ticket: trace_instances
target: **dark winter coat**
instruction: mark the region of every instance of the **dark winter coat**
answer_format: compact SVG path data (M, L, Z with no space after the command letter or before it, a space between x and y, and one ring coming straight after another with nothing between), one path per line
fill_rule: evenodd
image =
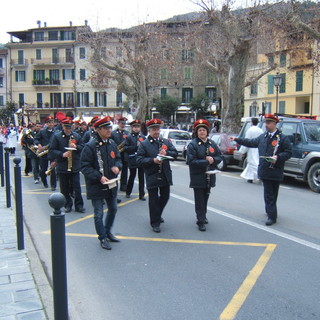
M190 143L187 150L187 164L189 165L190 183L189 188L202 188L215 187L216 179L216 174L209 175L210 180L208 182L206 171L216 170L218 164L222 161L221 153L218 147L215 142L209 139L205 142L198 138L194 138ZM210 165L208 161L206 160L206 156L211 156L214 160L213 164Z
M236 141L240 144L248 147L257 148L259 152L259 156L273 156L275 149L277 149L275 154L278 158L276 163L272 165L267 160L260 158L259 161L258 171L258 175L261 180L267 180L282 181L285 162L292 156L292 148L291 143L288 137L283 135L278 129L270 140L268 133L263 134L258 137L254 139L237 138ZM276 147L278 140L280 146Z
M24 135L21 140L21 143L24 147L25 152L26 156L27 157L31 159L35 159L39 157L27 146L33 146L35 143L37 146L37 143L35 139L35 137L37 133L36 131L31 131L29 135L28 136Z
M45 129L42 129L37 133L35 137L35 141L37 145L40 144L44 147L47 146L49 146L49 144L55 132L53 129L50 132L47 128L43 128ZM48 158L48 154L44 155L41 157L45 159Z
M159 153L160 145L159 147L159 142L155 141L150 135L138 147L137 155L136 159L137 165L143 167L145 172L147 188L148 189L165 186L168 185L172 185L172 172L170 166L169 160L163 160L161 167L161 172L159 173L160 166L154 163L153 159L156 158ZM161 144L166 146L167 155L172 157L176 159L178 155L177 151L170 141L166 139L160 138L159 140Z
M128 162L128 167L131 168L137 168L136 158L138 147L139 144L147 138L142 134L140 133L135 133L131 132L126 138L124 147L125 157L125 158Z
M92 139L85 145L81 154L81 172L85 175L87 198L91 200L94 199L102 199L111 197L116 195L117 189L116 187L109 190L106 185L101 184L100 180L103 175L109 179L112 179L118 177L112 172L111 168L115 166L121 169L122 165L121 161L120 154L114 141L110 139L106 142L103 142L97 134L97 137ZM99 148L101 152L101 158L103 161L103 174L100 170L97 153L97 148Z

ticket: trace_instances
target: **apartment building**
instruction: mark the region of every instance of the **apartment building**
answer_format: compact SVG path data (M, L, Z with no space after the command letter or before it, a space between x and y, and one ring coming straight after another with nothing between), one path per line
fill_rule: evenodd
M0 108L5 106L7 101L9 100L8 97L8 50L6 49L0 49Z

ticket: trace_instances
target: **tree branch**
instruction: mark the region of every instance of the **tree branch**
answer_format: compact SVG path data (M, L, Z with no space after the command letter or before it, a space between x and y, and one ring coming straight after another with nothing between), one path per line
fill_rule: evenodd
M245 88L249 86L255 82L256 82L260 79L265 75L267 74L276 68L277 66L275 63L273 66L260 73L259 75L245 82L244 87Z

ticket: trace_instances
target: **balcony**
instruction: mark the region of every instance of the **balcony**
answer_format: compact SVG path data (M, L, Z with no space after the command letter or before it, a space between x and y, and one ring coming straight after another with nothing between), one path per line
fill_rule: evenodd
M10 63L11 63L12 66L17 67L21 67L23 68L28 66L28 60L26 59L11 59Z
M55 58L51 58L35 59L31 59L31 64L37 66L45 66L62 65L73 65L74 63L74 58L72 57L67 57L69 58L63 57L57 57Z
M55 80L52 79L48 80L33 80L32 84L33 84L34 87L42 87L40 88L49 87L56 87L61 85L60 80Z

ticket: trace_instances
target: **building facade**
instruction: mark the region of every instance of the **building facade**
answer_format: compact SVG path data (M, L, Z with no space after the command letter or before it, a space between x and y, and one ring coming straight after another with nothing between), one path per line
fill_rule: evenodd
M5 106L7 101L9 101L8 96L8 50L6 49L0 49L0 108L1 108Z

